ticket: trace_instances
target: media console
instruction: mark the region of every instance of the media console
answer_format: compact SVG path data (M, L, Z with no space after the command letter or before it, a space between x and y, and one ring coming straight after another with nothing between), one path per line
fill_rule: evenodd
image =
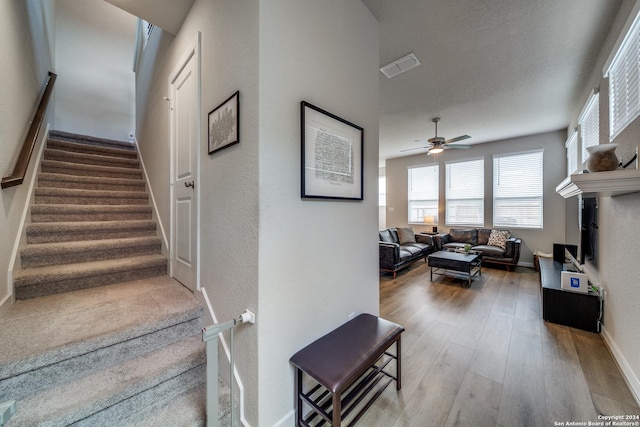
M600 332L599 322L601 311L601 303L599 295L590 291L587 295L561 289L561 273L563 269L563 263L545 258L539 258L540 269L539 274L542 296L542 315L544 320L555 323L592 332Z

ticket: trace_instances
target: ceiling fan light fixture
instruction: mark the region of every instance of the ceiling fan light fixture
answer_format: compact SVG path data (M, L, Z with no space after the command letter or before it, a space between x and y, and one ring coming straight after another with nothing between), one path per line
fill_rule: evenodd
M431 148L428 152L428 154L438 154L443 152L445 150L441 147L433 147L435 148Z
M417 57L416 57L414 53L411 53L403 57L394 61L393 62L382 67L380 70L387 78L392 78L421 64Z

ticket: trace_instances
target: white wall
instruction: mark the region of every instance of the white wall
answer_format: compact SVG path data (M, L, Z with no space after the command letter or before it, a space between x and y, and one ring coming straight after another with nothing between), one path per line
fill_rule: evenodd
M129 133L134 131L135 95L134 87L133 58L135 41L136 17L101 0L57 0L56 21L56 68L58 76L55 104L55 129L119 140L128 140Z
M33 37L30 31L30 22L27 10L29 6L39 11L38 3L17 1L2 1L0 5L0 73L0 149L0 172L3 177L11 174L42 92L47 71L52 68L49 61L48 44L44 31L34 31ZM30 183L29 177L35 163L33 158L24 184L0 191L0 258L0 310L9 306L12 292L7 276L11 255L25 204ZM34 52L44 52L46 56L36 64ZM45 119L45 126L50 118L49 114ZM34 153L38 152L40 145L35 148Z
M378 177L378 112L379 24L360 0L295 0L260 1L260 132L259 149L260 195L259 216L260 220L259 335L260 415L258 425L271 426L280 420L286 425L293 425L293 370L288 360L297 351L315 339L347 321L350 313L378 313L377 181ZM364 201L300 200L300 103L303 99L364 128Z
M599 269L593 272L605 290L603 335L623 372L635 395L636 401L640 403L640 312L640 273L638 269L638 243L640 239L640 193L614 197L599 197L598 202ZM586 101L591 91L598 86L600 90L599 104L600 114L600 143L609 142L608 93L608 79L603 78L602 68L637 0L624 0L610 33L603 47L589 82L583 89L582 106ZM640 118L636 118L613 142L619 143L617 154L624 162L631 158L640 140ZM570 130L577 123L578 111L576 111Z
M229 320L248 308L257 312L257 325L240 327L235 336L237 364L245 390L245 420L251 425L293 424L293 372L288 360L300 348L347 320L350 313L378 311L377 228L378 70L378 24L359 0L334 0L330 5L313 2L201 0L196 2L176 37L156 35L142 59L137 79L137 99L147 107L138 113L138 137L141 153L151 177L151 185L159 205L161 219L168 230L168 167L169 157L168 112L165 100L168 75L199 30L202 34L201 165L200 195L201 223L201 283L209 295L218 320ZM300 102L303 98L365 128L365 200L361 202L307 201L300 200ZM238 89L240 93L240 143L210 156L206 153L207 113Z
M555 192L555 188L566 174L566 154L564 148L566 135L564 131L553 132L476 145L466 150L449 150L438 156L440 167L440 212L444 212L445 162L485 157L485 174L484 178L485 190L485 228L493 228L492 198L493 194L492 180L493 168L493 155L512 153L542 148L544 152L544 183L543 218L544 226L543 230L511 228L512 236L522 238L520 263L531 266L533 262L533 251L552 252L553 243L563 243L565 224L565 201ZM408 225L408 192L407 167L433 164L435 157L423 154L386 160L387 192L387 227L402 227ZM431 227L419 224L410 224L415 231L431 231ZM442 218L438 227L438 232L444 232L449 229Z
M245 388L245 416L250 425L258 425L258 329L262 327L258 305L258 189L259 106L258 87L258 2L254 0L196 0L176 37L155 28L142 57L136 79L137 105L137 139L159 210L159 217L166 231L170 230L169 170L170 152L168 103L162 98L168 95L168 80L170 74L185 52L190 49L199 31L201 35L201 114L200 181L196 184L200 199L201 224L200 233L201 255L200 264L201 286L207 289L217 319L222 322L235 318L247 308L257 313L259 323L255 327L243 325L235 333L236 363ZM236 91L240 90L240 143L210 156L207 152L207 114Z

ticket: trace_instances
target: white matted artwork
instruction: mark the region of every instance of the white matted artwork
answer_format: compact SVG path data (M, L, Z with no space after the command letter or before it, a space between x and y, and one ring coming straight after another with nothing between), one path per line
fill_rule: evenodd
M210 112L208 116L208 153L211 154L235 144L239 144L239 90L217 107Z
M363 200L363 128L302 100L301 105L301 139L302 143L301 152L301 198L310 198Z

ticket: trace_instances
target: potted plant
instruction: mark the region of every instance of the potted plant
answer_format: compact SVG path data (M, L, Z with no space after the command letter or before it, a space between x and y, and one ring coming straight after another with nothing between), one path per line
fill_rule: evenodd
M464 249L466 254L469 254L470 251L472 246L470 246L472 245L467 243L467 244L464 245Z

